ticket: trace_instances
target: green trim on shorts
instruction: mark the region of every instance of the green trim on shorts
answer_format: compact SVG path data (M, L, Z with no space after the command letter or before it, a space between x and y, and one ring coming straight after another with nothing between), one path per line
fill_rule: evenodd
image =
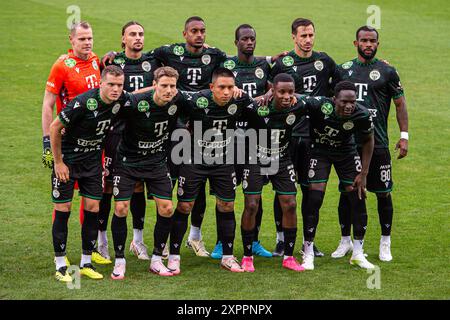
M172 197L167 197L158 195L153 193L151 193L147 194L157 198L167 200L172 200Z
M370 192L375 193L385 193L392 192L393 188L392 186L391 188L383 190L374 190L366 189Z
M299 185L307 187L309 186L309 182L308 184L302 183L301 182L297 184L299 184Z
M225 202L234 202L235 200L235 198L231 199L222 198L220 197L216 194L215 193L215 197L220 199L221 200Z
M72 199L64 200L56 200L52 199L52 202L55 203L63 203L72 202Z
M80 192L79 191L79 195L83 197L95 200L100 200L103 198L101 197L97 197L89 195L83 194Z
M346 180L340 180L341 183L346 184L353 184L354 181Z
M113 199L116 201L114 202L121 201L130 201L131 200L131 196L130 198L121 198L115 199L117 198Z
M254 195L258 194L258 195L262 194L262 191L258 192L249 192L243 191L244 194L249 194L250 195L254 194Z
M277 194L284 195L295 195L298 193L296 192L280 192L276 190L274 190Z
M191 202L196 200L196 198L191 199L187 199L177 198L177 201L184 202Z
M311 180L310 179L309 184L315 183L319 183L328 182L328 179L324 180Z

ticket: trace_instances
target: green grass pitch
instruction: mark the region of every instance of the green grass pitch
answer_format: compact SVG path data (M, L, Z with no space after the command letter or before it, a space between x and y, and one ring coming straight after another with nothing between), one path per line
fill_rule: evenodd
M0 299L450 299L449 251L450 247L450 176L449 172L450 138L449 91L450 7L446 1L379 1L366 3L359 1L215 1L135 1L131 4L111 1L86 1L27 0L3 2L0 17L1 51L0 86L0 220ZM53 279L54 269L51 236L50 170L41 167L41 109L46 80L52 63L69 48L66 8L73 3L81 8L81 18L92 23L95 41L94 50L99 56L110 50L120 50L120 35L122 24L131 19L140 21L145 27L146 49L183 40L181 33L185 19L192 15L201 15L207 23L207 43L235 55L234 30L240 23L250 23L257 31L257 55L271 55L293 48L289 27L293 19L300 16L311 18L316 24L316 50L326 51L338 64L355 57L356 51L352 44L355 30L367 21L367 7L372 3L381 7L381 21L379 57L386 59L398 69L405 89L409 112L410 128L410 147L408 157L402 161L393 159L394 194L394 221L392 241L393 262L383 263L378 260L379 228L375 196L369 195L368 203L369 222L365 248L371 262L379 266L381 271L381 289L368 289L366 283L370 274L350 266L347 259L332 260L330 256L340 238L337 216L338 197L336 175L332 175L323 207L316 241L327 257L316 258L316 270L298 274L282 269L280 259L255 258L255 274L232 274L220 269L217 260L197 258L192 252L182 247L182 275L171 278L161 278L147 272L148 264L128 255L127 277L125 281L113 282L109 277L111 266L97 268L106 276L102 281L82 280L80 290L70 290ZM275 231L271 204L273 194L270 188L266 188L261 240L268 249L274 249ZM68 256L73 263L79 263L81 246L77 198L69 225ZM210 198L202 232L208 249L212 250L215 239L214 203ZM145 241L151 248L155 214L154 203L148 203L145 230ZM400 135L393 106L390 121L391 152ZM242 194L239 188L235 213L239 222L243 206ZM237 257L243 256L238 222L235 245ZM302 241L300 214L296 253ZM128 221L129 230L128 245L132 234L130 217Z

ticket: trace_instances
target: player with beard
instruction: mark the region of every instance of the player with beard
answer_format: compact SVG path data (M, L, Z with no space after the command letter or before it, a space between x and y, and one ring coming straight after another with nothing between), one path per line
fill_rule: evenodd
M400 131L400 138L395 148L399 150L398 160L404 158L408 151L408 114L403 89L397 72L395 68L375 58L379 44L379 35L377 30L363 25L357 30L354 44L358 52L358 57L339 66L341 78L353 82L357 88L357 101L370 111L375 127L375 147L367 179L367 189L376 194L377 200L379 219L381 227L381 237L379 251L379 260L384 261L392 261L392 256L390 248L391 241L390 237L393 217L393 207L391 193L393 185L392 178L392 168L387 126L391 100L395 103L397 120ZM340 258L353 249L350 234L351 228L349 202L346 193L341 193L338 211L342 235L341 241L336 251L332 253L332 258ZM356 136L357 142L361 143L360 137Z
M146 88L151 86L154 78L153 72L161 65L148 53L143 53L144 43L144 28L139 22L131 21L122 26L122 47L124 51L116 55L112 63L120 68L124 71L125 77L124 89L128 92L132 92ZM118 147L124 127L124 122L119 119L112 127L105 141L104 164L104 191L102 199L100 203L98 244L97 252L93 252L93 259L100 261L102 258L110 261L110 257L108 249L107 228L108 219L111 208L112 190L112 173L116 160L117 145ZM138 181L130 203L130 210L132 214L133 222L133 240L130 245L130 251L141 260L150 260L143 238L143 234L146 203L143 181ZM104 63L109 66L109 60Z
M254 57L254 51L256 47L256 33L253 27L247 24L243 24L238 27L235 32L235 44L238 51L238 56L230 57L221 65L232 71L235 76L236 82L236 86L244 91L251 97L263 96L271 86L268 80L271 68L267 58L259 57ZM261 225L263 209L262 206L262 198L260 202L256 216L256 223L254 231L254 238L252 246L253 254L265 257L272 257L272 253L264 248L260 242L258 236ZM222 243L217 239L216 245L214 249L211 253L211 258L220 259L222 256ZM238 184L242 181L243 164L238 164L236 161L235 166ZM243 130L247 128L247 121L239 121L237 127ZM235 150L237 150L236 155L245 148L245 144L237 144Z
M324 52L313 51L315 36L315 27L312 21L304 18L299 18L294 20L291 27L292 31L292 37L294 44L294 50L290 51L287 55L277 60L272 69L271 78L280 73L286 73L292 76L295 81L295 87L296 93L312 96L331 96L333 84L338 77L336 63ZM304 117L304 120L298 124L293 133L293 140L290 145L292 160L297 173L297 178L302 190L302 215L305 212L308 194L308 179L307 175L309 163L310 142L309 132L308 119ZM277 245L273 253L274 256L282 256L284 246L282 228L282 218L280 206L277 197L275 197L274 208L274 212L277 231ZM324 256L316 247L315 252L316 256Z

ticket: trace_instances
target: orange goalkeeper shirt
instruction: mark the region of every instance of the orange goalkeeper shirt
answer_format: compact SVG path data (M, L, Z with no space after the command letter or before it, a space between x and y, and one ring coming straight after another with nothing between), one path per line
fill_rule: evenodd
M62 60L58 59L52 67L45 89L57 96L57 114L74 98L78 95L83 93L90 89L99 87L100 79L100 65L98 57L95 53L91 53L87 60L82 60L75 56L72 50L69 50L67 59Z

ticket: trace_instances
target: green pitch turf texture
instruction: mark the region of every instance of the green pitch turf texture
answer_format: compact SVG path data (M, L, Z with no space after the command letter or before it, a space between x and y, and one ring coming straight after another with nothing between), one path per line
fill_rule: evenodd
M199 258L182 246L182 275L170 278L160 278L148 272L148 263L137 260L127 252L126 281L112 281L109 276L113 266L99 266L98 270L106 276L101 282L82 278L80 290L70 290L63 284L55 282L51 235L50 170L41 166L41 109L46 80L54 60L69 48L66 9L71 3L80 6L82 19L92 23L95 41L94 50L99 56L110 50L120 50L120 34L122 25L129 20L139 20L145 27L145 48L149 50L160 45L183 41L181 32L186 18L192 15L203 16L207 26L207 43L235 55L234 30L240 23L250 23L257 31L257 55L272 55L294 47L289 33L292 19L300 16L310 18L316 23L316 50L326 51L338 64L355 57L356 52L352 44L356 28L366 23L368 2L352 1L267 1L134 1L128 5L122 1L7 1L2 3L0 26L1 41L0 96L1 106L0 129L0 299L449 299L450 198L449 159L450 124L449 101L450 6L444 1L378 1L381 11L380 47L378 57L386 59L398 69L405 89L409 114L410 147L408 157L402 161L393 159L393 175L395 183L393 198L395 208L392 241L393 262L383 264L378 258L380 231L374 194L369 195L368 206L369 222L365 246L369 260L381 269L381 289L368 289L366 282L370 274L349 265L348 257L336 260L330 257L340 238L337 214L338 192L336 174L332 174L321 214L316 243L327 255L315 260L315 271L298 274L281 268L281 258L255 258L255 274L233 274L219 268L219 262L208 258ZM79 263L81 248L78 201L76 196L69 225L68 256L73 263ZM264 213L261 234L262 243L271 251L275 244L271 188L266 187L264 194ZM212 250L215 239L214 199L209 198L203 233L208 249ZM152 248L155 217L154 203L148 202L145 226L145 242ZM243 207L242 193L239 188L236 203L237 225L235 251L237 257L243 257L239 223ZM395 158L394 146L399 136L393 105L390 117L390 148ZM300 214L296 253L297 258L302 236ZM130 216L128 246L132 236Z

